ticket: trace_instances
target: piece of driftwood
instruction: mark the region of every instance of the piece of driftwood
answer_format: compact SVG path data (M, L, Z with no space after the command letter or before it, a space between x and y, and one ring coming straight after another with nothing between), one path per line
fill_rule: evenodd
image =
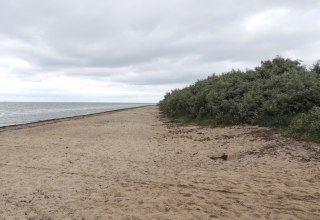
M228 159L228 154L227 156L224 152L223 155L218 157L212 156L209 158L213 160L221 159L225 161Z

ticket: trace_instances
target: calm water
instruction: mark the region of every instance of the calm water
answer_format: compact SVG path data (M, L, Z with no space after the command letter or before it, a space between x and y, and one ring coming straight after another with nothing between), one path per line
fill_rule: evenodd
M34 102L0 102L0 127L8 125L19 124L44 120L60 118L74 116L83 115L102 112L133 107L144 106L149 104L133 103L56 103Z

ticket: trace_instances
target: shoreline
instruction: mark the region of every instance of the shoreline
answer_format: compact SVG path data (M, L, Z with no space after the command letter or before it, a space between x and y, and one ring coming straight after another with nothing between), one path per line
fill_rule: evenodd
M58 118L48 119L30 122L23 123L19 124L6 125L2 126L0 124L0 132L3 132L7 130L11 130L22 129L26 127L30 128L31 127L39 126L43 125L56 123L62 121L74 120L81 119L87 117L92 117L105 114L118 112L128 110L134 109L147 107L150 106L156 106L156 104L149 104L149 105L134 107L124 108L107 111L100 112L94 113L90 113L88 114L71 116Z

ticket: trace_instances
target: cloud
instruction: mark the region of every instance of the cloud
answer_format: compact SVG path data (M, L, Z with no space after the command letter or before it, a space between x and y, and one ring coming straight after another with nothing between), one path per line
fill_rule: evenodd
M149 1L145 0L119 1L110 0L104 1L75 0L46 2L39 0L31 0L27 1L17 0L8 1L0 0L0 101L17 100L22 101L37 100L98 101L158 101L166 91L189 84L213 73L220 73L235 68L251 68L259 64L260 60L270 59L278 55L304 60L308 65L319 59L320 40L320 4L318 0L300 1L296 0L272 1L253 0L241 2L234 0L217 1L205 0Z

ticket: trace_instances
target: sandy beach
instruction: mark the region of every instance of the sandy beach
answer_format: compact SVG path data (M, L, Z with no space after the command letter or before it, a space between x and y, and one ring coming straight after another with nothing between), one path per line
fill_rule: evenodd
M9 127L0 130L0 219L139 219L307 219L314 220L320 218L320 145L286 138L268 128L253 126L238 126L214 128L173 124L163 117L156 106L146 107L75 118L64 119L32 124ZM229 156L227 160L209 158L222 156L223 152Z

